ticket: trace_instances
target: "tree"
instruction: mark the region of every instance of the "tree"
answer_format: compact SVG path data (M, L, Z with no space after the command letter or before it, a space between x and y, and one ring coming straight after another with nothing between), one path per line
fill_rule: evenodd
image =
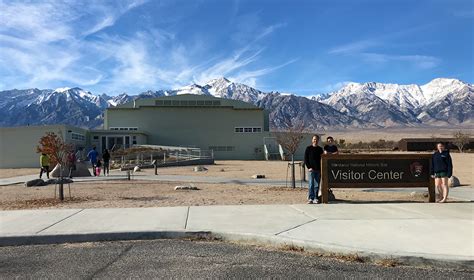
M45 136L41 137L37 150L38 153L44 153L48 155L50 159L51 166L55 166L59 164L60 175L59 190L59 196L60 200L64 200L63 175L63 170L66 165L68 152L73 149L72 145L65 143L61 135L61 131L58 135L52 132L47 132Z
M460 130L453 134L454 139L453 144L455 144L458 148L461 153L463 152L464 146L470 142L469 139L469 135L464 133Z
M292 187L294 188L296 187L295 172L295 167L294 156L300 144L304 137L304 131L305 129L303 123L297 123L296 125L292 125L290 121L287 129L287 130L275 132L274 134L278 143L291 155L291 175Z

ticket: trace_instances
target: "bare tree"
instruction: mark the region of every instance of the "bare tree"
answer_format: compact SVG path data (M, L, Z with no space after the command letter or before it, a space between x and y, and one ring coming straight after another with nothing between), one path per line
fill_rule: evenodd
M453 134L454 139L453 144L455 144L458 148L461 153L462 153L465 145L469 143L469 135L464 133L460 130Z
M275 132L274 134L278 143L290 154L291 158L291 177L292 187L295 188L296 186L295 171L295 167L294 156L296 152L304 137L304 133L305 129L304 125L301 121L293 126L290 121L287 126L287 130L279 131Z
M63 170L66 165L68 152L73 148L70 144L66 144L61 135L61 131L58 135L53 132L47 132L45 136L41 137L41 138L37 147L37 152L47 154L51 158L51 162L52 166L59 165L60 174L59 191L59 196L60 200L64 200L63 175Z

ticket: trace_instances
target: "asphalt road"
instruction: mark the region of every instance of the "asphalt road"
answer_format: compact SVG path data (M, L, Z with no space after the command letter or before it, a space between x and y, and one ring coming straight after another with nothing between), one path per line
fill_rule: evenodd
M306 279L453 279L472 279L470 272L404 267L385 267L362 263L346 262L313 256L307 254L217 242L177 240L156 240L148 241L111 242L7 247L0 248L0 279L39 279L47 279L133 278L138 279L163 278L186 279L208 278L219 279L238 278L242 279L257 278Z

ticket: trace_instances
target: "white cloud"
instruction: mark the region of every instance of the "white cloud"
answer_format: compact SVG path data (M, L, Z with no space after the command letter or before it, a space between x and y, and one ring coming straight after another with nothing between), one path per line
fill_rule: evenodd
M369 40L362 40L353 42L335 47L329 50L328 54L351 54L360 52L365 50L371 47L377 46L382 44L380 41L371 39L367 39Z
M418 68L422 69L426 69L433 68L437 66L441 63L441 60L437 58L432 56L418 55L391 55L376 53L361 53L365 60L371 62L380 63L397 62L406 62Z

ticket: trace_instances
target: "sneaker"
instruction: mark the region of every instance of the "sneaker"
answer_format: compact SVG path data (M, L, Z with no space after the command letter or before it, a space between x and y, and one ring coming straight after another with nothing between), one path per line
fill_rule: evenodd
M307 202L307 204L313 204L313 200L309 199Z
M318 199L314 199L313 202L315 204L320 204L320 200Z

